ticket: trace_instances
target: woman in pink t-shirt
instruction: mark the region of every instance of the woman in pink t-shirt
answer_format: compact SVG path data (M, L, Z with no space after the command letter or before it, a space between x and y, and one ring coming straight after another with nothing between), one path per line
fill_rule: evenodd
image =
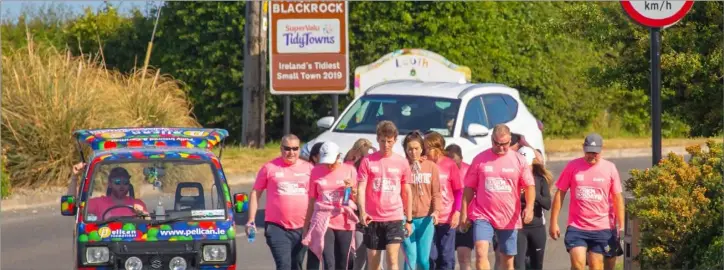
M455 268L455 233L459 224L463 185L461 178L460 171L455 161L447 157L444 149L445 141L441 134L431 131L425 135L424 141L427 151L426 155L427 159L436 163L439 169L440 181L440 189L442 200L441 210L438 217L439 221L435 226L435 231L432 249L430 256L432 263L431 268L438 269L451 270Z
M472 250L474 249L473 230L470 230L472 224L469 221L466 226L458 226L455 238L455 246L457 253L457 257L461 270L468 270L472 269ZM470 166L470 165L462 161L463 157L461 147L455 144L451 144L445 148L446 156L454 160L460 171L461 178L463 180Z
M355 205L354 200L356 193L356 169L351 165L339 162L340 155L338 146L332 142L325 142L320 146L318 164L311 170L309 193L309 203L305 220L303 243L309 247L307 262L307 269L319 269L320 259L323 263L325 269L346 269L349 265L350 258L354 257L354 233L358 219L354 213ZM347 205L344 200L346 188L351 188Z

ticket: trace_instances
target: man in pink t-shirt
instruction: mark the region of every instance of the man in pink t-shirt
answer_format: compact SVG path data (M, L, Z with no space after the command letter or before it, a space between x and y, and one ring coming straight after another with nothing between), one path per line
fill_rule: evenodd
M465 227L469 221L473 221L473 231L477 260L477 269L490 269L490 264L488 260L488 248L495 234L498 245L499 264L502 269L512 269L514 257L517 253L517 230L522 228L521 217L526 224L532 220L535 195L534 179L530 168L522 155L509 149L511 138L510 128L503 124L494 126L492 137L492 148L477 155L472 161L465 178L465 188L461 214L461 221ZM526 206L522 214L520 197L521 189L525 189Z
M600 135L594 133L587 136L584 141L583 149L585 153L584 157L575 159L569 162L561 173L556 185L558 189L554 197L549 230L550 236L556 241L560 236L560 229L557 221L563 199L569 189L573 190L569 205L569 213L564 242L570 257L572 269L584 269L588 257L591 269L603 269L603 255L612 255L616 250L618 235L622 234L624 226L624 205L619 174L615 164L609 161L602 159L600 155L603 143ZM613 200L618 227L613 226L610 220L611 214L611 200Z
M399 266L398 262L400 245L412 230L412 220L411 189L409 183L411 176L411 169L406 158L394 153L392 149L397 139L398 131L395 125L390 121L380 121L377 126L377 140L380 150L363 158L358 169L358 204L361 222L366 226L363 241L368 250L368 263L370 269L380 269L381 261L381 251L385 250L387 262L385 269L396 270ZM406 216L404 227L407 232L403 231L403 220Z
M100 221L107 220L113 217L122 216L126 216L130 217L148 215L145 203L141 200L129 196L130 186L130 175L127 170L121 167L116 167L111 170L108 177L108 187L110 190L110 195L103 196L90 199L88 203L87 214L88 221Z
M249 217L247 224L247 235L254 226L258 204L258 198L262 196L264 190L268 190L265 218L265 236L275 262L277 269L301 269L306 249L301 242L304 223L308 205L308 192L310 173L313 167L310 163L299 159L300 141L297 136L290 134L284 136L281 141L281 156L265 164L258 173L252 191L250 192Z

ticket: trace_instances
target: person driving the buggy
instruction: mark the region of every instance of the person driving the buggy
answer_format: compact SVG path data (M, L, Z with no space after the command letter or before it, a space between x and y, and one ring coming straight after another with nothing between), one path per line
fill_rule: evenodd
M130 175L127 170L121 167L116 167L111 170L108 177L108 186L110 190L110 195L106 195L90 199L88 203L88 213L90 219L93 216L100 221L119 216L132 216L143 215L148 216L147 208L145 204L142 200L130 197L128 194L130 189Z

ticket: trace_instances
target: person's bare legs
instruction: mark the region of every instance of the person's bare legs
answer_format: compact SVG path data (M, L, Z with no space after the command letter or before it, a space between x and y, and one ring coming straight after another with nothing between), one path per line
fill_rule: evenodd
M476 269L481 270L487 270L491 269L490 264L488 260L488 251L490 244L490 242L482 240L480 241L475 241L476 264Z
M498 251L496 251L498 269L505 270L510 270L514 269L514 256L511 256L503 254Z
M457 256L461 270L472 270L472 259L471 255L472 251L470 248L466 247L458 247L457 250Z
M603 270L604 264L604 258L603 254L591 252L588 252L589 264L589 269L592 270Z
M583 246L579 246L572 249L569 251L570 257L571 269L576 270L584 270L586 266L587 248ZM593 265L591 261L589 261L589 264Z
M400 243L391 243L393 244L388 244L386 247L387 256L386 257L385 255L387 264L386 265L386 269L394 270L398 270L399 268L399 257Z
M369 270L381 270L381 251L379 250L369 249L368 247L367 253L368 257L367 261L367 265Z
M614 270L615 268L617 257L615 256L611 256L613 257L604 257L603 260L604 270Z

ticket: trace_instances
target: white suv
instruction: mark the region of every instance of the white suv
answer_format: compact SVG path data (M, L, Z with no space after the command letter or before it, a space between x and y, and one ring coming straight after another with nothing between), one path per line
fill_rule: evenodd
M342 153L347 152L358 138L367 138L378 148L376 140L376 124L382 120L390 120L396 124L400 135L394 148L395 152L405 156L401 143L405 135L412 130L435 131L444 136L447 145L456 144L460 146L463 152L463 160L468 164L479 153L491 147L490 129L496 124L504 123L515 133L522 134L528 144L541 151L545 157L545 150L542 133L543 128L542 123L535 118L522 101L517 90L507 86L498 84L466 84L442 82L392 81L374 86L352 102L341 114L337 121L331 116L324 117L317 121L317 127L326 130L307 144L323 141L332 141L339 145Z

